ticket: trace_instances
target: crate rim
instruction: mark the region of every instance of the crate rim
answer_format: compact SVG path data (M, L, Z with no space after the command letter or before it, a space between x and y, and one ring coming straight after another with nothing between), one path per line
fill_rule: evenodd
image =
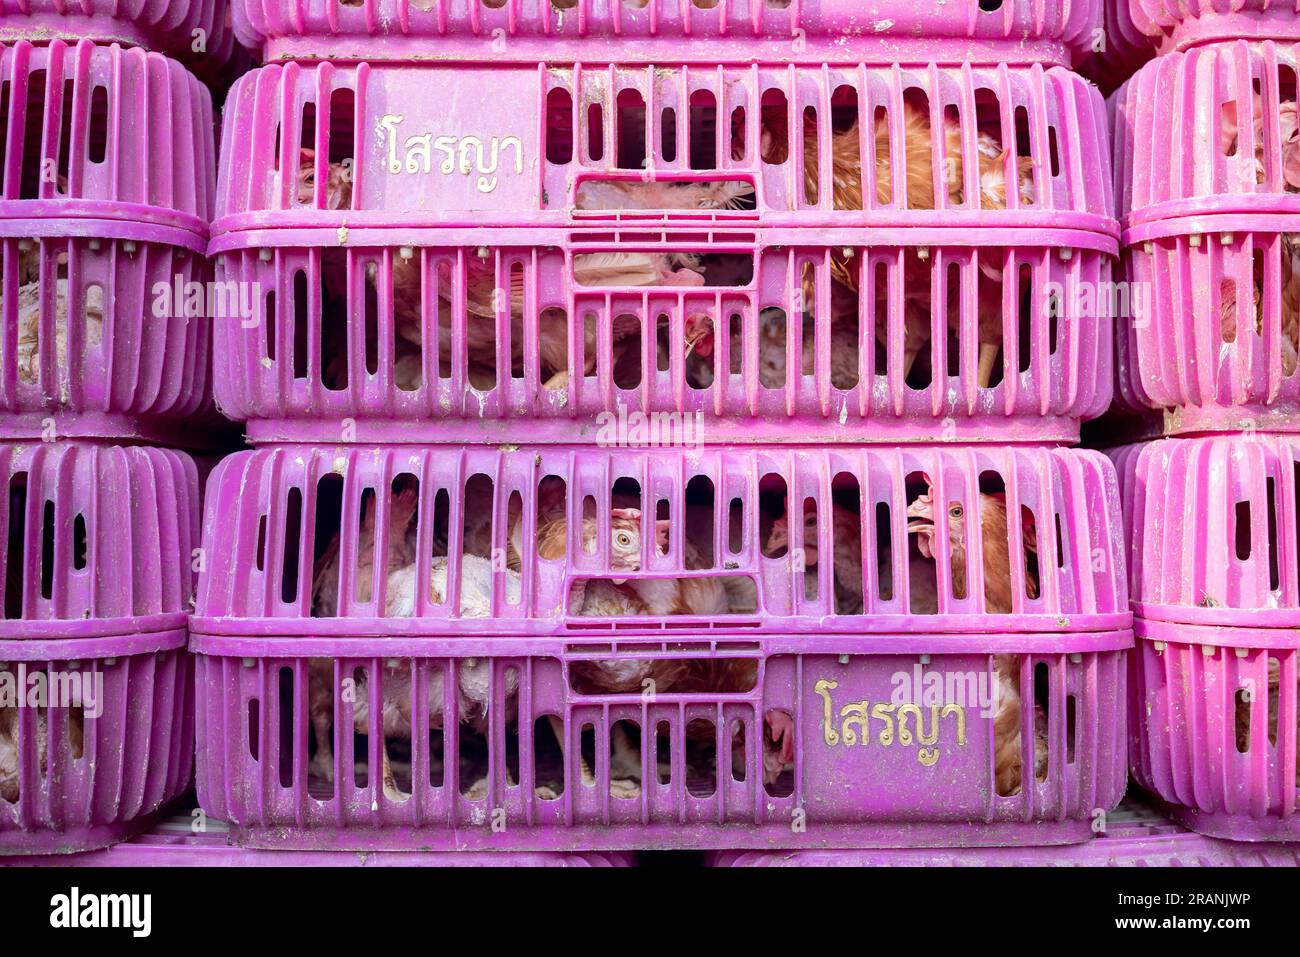
M220 617L194 617L190 623L190 651L221 657L350 657L346 652L356 651L359 657L560 656L575 643L609 646L625 640L634 645L735 642L762 646L755 650L763 654L935 655L1024 653L1062 654L1129 650L1135 646L1130 613L1074 617L1070 631L1049 616L1017 616L1013 617L1050 619L1055 629L997 628L999 615L963 617L993 619L987 630L934 628L914 633L885 630L877 634L847 630L839 634L824 628L808 634L794 629L764 633L721 628L708 632L663 630L642 634L577 632L561 634L456 633L446 629L412 629L399 626L419 619L287 619ZM289 642L312 650L306 652L276 647ZM287 623L307 623L301 631L278 626ZM873 616L874 620L902 619L908 616ZM332 623L343 627L320 628L321 623ZM366 635L367 625L376 631Z
M356 225L355 217L326 213L337 224L267 224L232 230L215 223L207 255L266 248L410 246L539 247L585 241L607 248L618 245L628 249L657 248L667 245L691 246L691 241L655 241L634 237L619 239L620 234L652 232L699 235L698 242L747 243L759 249L793 246L911 247L915 246L1000 247L1054 247L1091 250L1115 257L1119 249L1119 232L1092 228L1087 224L987 226L972 232L974 224L953 224L956 214L938 213L944 224L894 225L881 224L853 225L829 222L824 229L807 226L768 227L750 223L747 228L665 220L632 224L616 222L569 227L516 225L493 227L489 224L417 225L390 218L387 226ZM582 235L598 230L615 237L606 242ZM1110 224L1115 222L1088 214L1061 214ZM920 211L929 218L936 211Z

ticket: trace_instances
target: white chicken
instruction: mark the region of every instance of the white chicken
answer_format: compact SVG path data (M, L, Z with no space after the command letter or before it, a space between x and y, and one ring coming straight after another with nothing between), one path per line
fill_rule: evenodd
M589 211L605 210L706 209L728 210L740 208L755 193L752 184L738 180L677 181L645 180L596 180L588 179L579 186L574 209Z
M394 494L390 510L390 536L385 593L384 617L411 617L415 614L418 588L413 519L418 509L418 492L409 486ZM410 663L400 662L388 668L383 681L383 787L390 800L403 800L392 773L386 741L411 738ZM317 747L312 766L320 777L333 781L333 758L330 733L333 723L334 699L333 660L312 659L309 707ZM479 729L486 728L491 660L469 657L458 662L458 721ZM490 560L466 553L461 559L459 618L488 617L493 596L493 571ZM321 557L313 583L313 614L330 618L338 614L339 550L337 538ZM375 507L373 503L363 516L358 539L358 599L369 601L375 560ZM430 577L430 601L442 604L448 595L448 558L432 559ZM353 725L358 734L369 734L368 698L357 688ZM442 678L440 670L432 677L429 704L438 703L439 713L430 713L431 727L441 727ZM518 573L505 569L506 600L517 601L521 592ZM486 795L487 782L485 778L471 786L467 796L475 801ZM505 689L507 700L517 692L517 672L512 686Z

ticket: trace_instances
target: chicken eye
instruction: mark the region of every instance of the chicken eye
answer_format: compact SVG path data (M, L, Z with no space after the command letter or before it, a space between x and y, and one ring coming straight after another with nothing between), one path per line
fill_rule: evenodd
M960 519L963 515L963 509L961 505L955 505L950 508L950 516L954 519Z
M616 543L622 547L627 547L631 545L631 538L629 534L624 532L621 532L616 535Z

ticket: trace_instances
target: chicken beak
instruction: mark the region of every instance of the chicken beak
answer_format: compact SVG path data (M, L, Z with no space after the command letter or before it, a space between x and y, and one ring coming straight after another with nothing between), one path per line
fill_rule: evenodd
M930 542L934 532L934 526L932 522L918 518L908 523L907 529L908 533L917 535L917 546L922 555L928 559L933 557L930 546Z
M628 579L624 578L616 578L611 580L614 585L618 586L622 586L627 583Z
M706 327L691 336L688 336L686 341L687 347L684 357L689 358L693 351L698 351L702 357L707 357L712 351L711 346L705 341L709 338L710 330Z

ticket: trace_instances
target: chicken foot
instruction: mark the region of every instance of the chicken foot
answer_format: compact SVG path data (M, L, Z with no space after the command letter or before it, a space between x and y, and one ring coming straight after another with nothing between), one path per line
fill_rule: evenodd
M611 733L612 748L610 794L617 798L631 799L640 796L640 756L623 727L616 723ZM579 749L578 759L581 784L587 787L596 787L596 777ZM563 720L555 715L547 715L548 721L563 755L566 749ZM541 785L535 788L536 796L544 800L555 800L560 796L552 787Z
M334 773L332 735L332 716L323 710L314 710L311 716L313 731L316 743L316 752L311 761L309 775L318 776L332 784L334 780Z
M982 388L988 388L994 370L1000 349L997 343L982 342L979 346L979 354L977 379L978 385Z

